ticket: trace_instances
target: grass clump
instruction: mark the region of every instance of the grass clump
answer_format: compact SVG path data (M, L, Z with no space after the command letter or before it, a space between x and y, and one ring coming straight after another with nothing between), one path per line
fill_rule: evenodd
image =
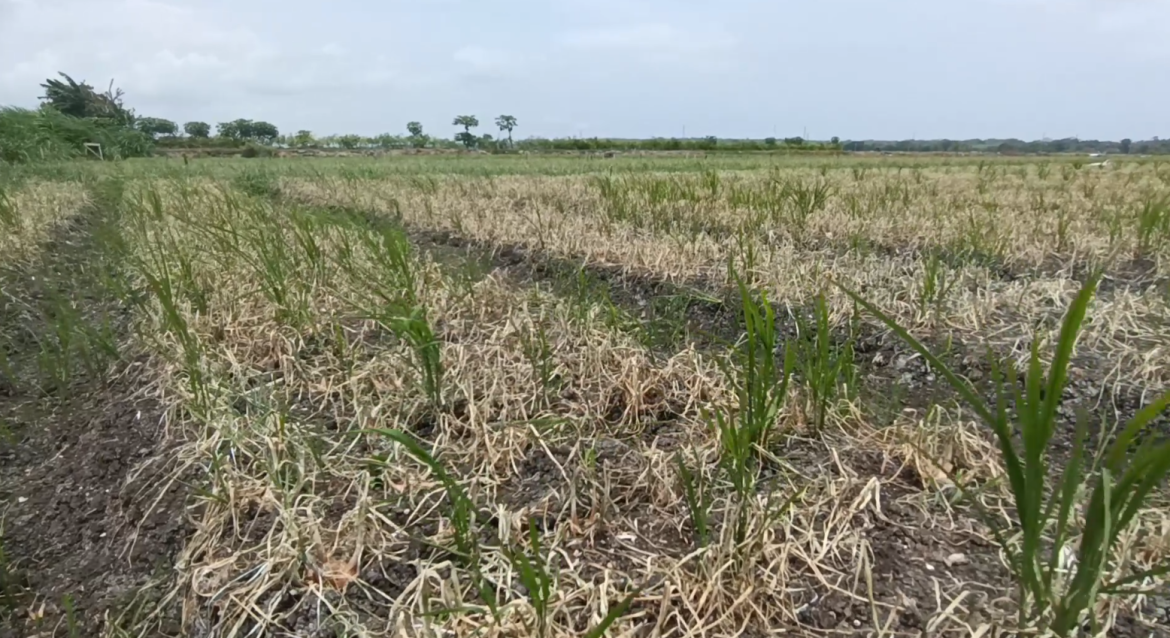
M1067 310L1052 361L1045 371L1039 351L1039 340L1034 340L1021 390L1014 367L1002 373L992 358L995 404L988 404L969 382L959 377L895 321L859 295L846 289L851 297L877 317L930 363L994 432L1006 471L1016 516L1012 528L1005 528L999 519L974 502L1006 555L1016 584L1020 625L1062 636L1074 636L1084 623L1095 624L1094 609L1100 597L1124 592L1133 584L1170 572L1170 563L1118 577L1111 574L1119 540L1159 485L1163 485L1170 470L1170 442L1144 437L1146 427L1170 405L1170 392L1162 395L1136 414L1109 445L1091 460L1086 456L1087 424L1082 416L1062 477L1051 475L1052 446L1059 424L1059 410L1075 345L1100 277L1095 274L1085 283Z
M839 398L852 392L855 387L854 346L852 333L841 343L837 343L831 331L828 305L823 293L816 296L813 307L813 315L811 321L799 318L800 335L795 345L798 353L797 368L806 386L813 434L819 435L823 432L826 421Z

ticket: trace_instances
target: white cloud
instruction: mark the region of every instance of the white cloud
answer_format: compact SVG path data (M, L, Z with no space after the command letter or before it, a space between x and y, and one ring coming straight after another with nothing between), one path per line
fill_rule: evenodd
M735 39L728 34L717 29L702 34L682 29L663 23L650 23L638 25L617 26L569 32L563 36L562 43L569 48L587 50L689 53L726 49L735 45Z
M151 0L51 0L47 2L18 4L8 28L0 28L0 57L18 62L0 77L0 86L5 92L23 90L61 71L100 87L112 78L140 95L161 97L191 88L192 84L222 77L239 83L248 81L277 51L252 32L241 28L224 28L189 9Z
M478 73L490 75L514 69L517 60L510 53L497 49L487 48L479 46L464 46L456 50L452 55L452 59L464 67Z
M219 117L227 117L227 111L264 110L263 98L278 98L324 91L342 91L389 86L406 77L392 59L353 56L348 49L335 42L309 46L294 38L281 37L279 32L246 26L213 6L171 3L158 0L47 0L35 3L6 1L12 15L0 28L0 58L14 63L0 71L0 103L31 105L39 91L38 84L62 71L102 88L112 79L127 92L128 102L144 114L170 110L189 111L214 105Z
M1170 0L888 0L828 0L816 3L770 3L763 0L563 0L553 3L517 0L506 10L469 0L382 3L281 0L0 0L0 105L35 106L41 83L61 70L102 88L113 78L139 114L214 122L241 117L264 118L290 130L305 128L325 133L400 131L406 121L419 120L433 133L447 135L455 113L515 113L523 122L520 135L573 135L588 127L590 134L624 136L674 134L682 128L720 135L764 135L805 125L853 137L920 135L1035 135L1060 130L1101 137L1165 136L1165 89L1155 81L1170 57ZM996 47L970 46L969 32ZM1121 99L1140 90L1144 99Z

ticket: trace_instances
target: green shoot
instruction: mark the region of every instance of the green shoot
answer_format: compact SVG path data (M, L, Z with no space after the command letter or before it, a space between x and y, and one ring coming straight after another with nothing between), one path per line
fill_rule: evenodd
M822 433L828 415L837 400L843 386L849 391L849 383L853 377L853 338L851 334L843 344L835 344L830 328L828 307L823 294L818 294L813 307L814 314L812 323L801 320L801 337L797 343L799 353L797 365L807 387L812 413L813 432L818 435Z
M447 471L444 466L419 444L417 440L403 431L390 429L369 429L356 432L360 434L377 434L385 437L406 449L409 454L431 471L444 487L450 504L449 517L453 530L455 551L464 564L471 570L473 582L481 598L489 607L493 615L498 618L498 608L496 592L481 571L481 551L478 540L477 513L474 503L463 488Z
M1158 247L1164 245L1170 236L1170 197L1164 197L1157 199L1149 195L1135 212L1137 248L1139 254L1144 255L1150 254Z
M675 459L683 489L692 524L696 544L700 547L706 547L710 540L710 512L712 504L712 499L701 468L696 472L692 472L687 466L681 455L676 455Z
M527 591L528 597L536 615L537 626L536 631L537 636L542 638L547 634L549 603L552 595L553 581L540 542L540 536L534 520L530 520L528 529L529 553L512 549L506 550L506 555L518 575L521 582Z
M746 531L746 502L754 490L758 471L757 455L768 447L768 439L786 399L791 372L795 362L794 349L787 347L783 367L779 369L776 364L777 343L774 311L765 294L755 295L732 268L732 274L739 287L745 327L745 335L732 352L731 363L721 363L724 373L735 392L739 409L732 415L717 410L712 418L719 435L721 465L728 476L741 503L736 535L738 543Z
M789 180L784 186L788 201L789 220L795 226L798 231L803 231L806 227L811 216L825 207L833 191L831 184L825 178L819 178L808 184L798 180Z
M1021 392L1014 370L1009 366L1006 377L995 367L996 405L988 405L969 382L960 378L894 320L854 292L842 289L892 330L930 363L995 433L1007 474L1017 516L1018 543L1000 521L976 505L1006 555L1017 584L1020 626L1034 625L1057 636L1074 636L1086 615L1092 615L1098 599L1149 577L1170 572L1169 564L1109 581L1109 567L1121 534L1130 526L1156 487L1164 483L1170 470L1170 442L1138 441L1145 428L1170 405L1170 393L1164 394L1133 417L1103 454L1104 466L1084 475L1086 428L1083 418L1077 430L1075 445L1059 484L1049 484L1049 451L1059 420L1060 403L1075 343L1100 277L1096 274L1086 281L1067 311L1049 368L1043 371L1038 342L1034 342ZM1080 531L1080 536L1072 578L1064 576L1061 557ZM1082 492L1090 493L1081 521L1072 521ZM1009 395L1014 401L1014 411L1008 408Z
M625 614L638 594L642 591L640 587L629 594L617 605L609 609L609 611L599 624L585 634L585 638L601 638L607 632L611 625Z
M921 315L925 316L930 308L941 309L957 279L948 275L949 272L944 261L941 257L938 250L929 250L924 263L922 287L919 293L919 310Z
M556 371L556 363L553 357L553 353L543 323L536 322L534 328L520 333L521 347L532 368L534 376L539 384L542 402L547 403L554 391L557 382Z
M80 627L77 616L75 603L72 595L66 594L63 598L62 605L65 611L66 619L67 635L71 638L78 638L80 635Z
M442 344L435 335L428 320L426 308L416 307L411 310L409 315L389 316L383 320L393 332L412 346L414 353L414 365L421 378L423 389L430 402L431 406L437 409L443 405L443 380L444 368L441 357Z

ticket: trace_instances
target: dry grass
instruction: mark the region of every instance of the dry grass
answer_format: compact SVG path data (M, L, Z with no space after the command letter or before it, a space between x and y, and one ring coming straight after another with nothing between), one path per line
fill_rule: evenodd
M65 220L81 211L88 202L87 192L80 183L35 182L22 185L12 190L0 190L0 265L11 266L34 258L55 227Z
M991 635L1014 622L1010 580L988 532L958 495L955 476L988 508L1008 517L1002 468L985 432L949 400L923 399L878 416L864 395L836 403L824 432L816 437L799 400L786 404L754 497L737 500L719 468L719 444L710 415L735 405L725 350L688 342L669 352L650 349L633 331L616 328L610 299L567 296L496 267L477 277L417 249L396 262L394 223L496 246L523 246L535 259L558 258L725 293L730 261L784 311L804 309L824 291L837 330L849 324L853 309L830 281L856 288L914 330L1006 356L1025 357L1030 341L1055 325L1088 264L1101 264L1118 282L1096 302L1079 350L1083 376L1093 384L1155 389L1167 386L1167 242L1141 246L1130 219L1141 204L1167 191L1154 169L1133 163L1094 173L991 164L986 168L755 171L683 175L281 180L277 198L263 196L272 183L142 179L128 185L123 223L134 279L153 293L135 317L134 337L161 370L157 393L166 409L169 436L182 444L161 460L174 481L190 481L193 533L175 562L173 589L163 602L180 606L183 635L382 636L582 636L628 596L634 600L607 635L673 637L744 635ZM1170 556L1170 517L1152 507L1126 539L1119 564L1150 566ZM458 482L478 511L467 532L460 528L450 485L377 429L412 431ZM534 525L551 583L547 602L522 585L516 555L531 550L529 527ZM712 537L702 546L679 474L680 460L703 479ZM84 202L66 190L38 185L19 192L24 210L58 211ZM155 636L165 614L111 616L107 634ZM1114 597L1099 611L1106 624L1150 613L1147 597ZM828 185L826 202L802 217L791 190ZM398 319L422 309L435 342L413 341ZM439 389L429 387L426 364L437 354ZM473 537L477 555L459 555L455 542ZM732 521L743 512L746 532L737 538Z
M1166 201L1169 191L1155 166L1125 163L1110 171L1075 170L1068 163L1045 169L991 165L987 167L898 170L766 171L697 175L582 176L547 178L448 179L424 182L396 181L286 180L283 191L306 201L392 214L419 228L441 229L491 244L519 244L575 260L619 266L630 271L673 280L706 281L716 290L725 285L728 259L742 260L744 240L754 249L753 276L787 304L800 307L834 280L865 292L908 328L944 331L980 350L985 344L1022 360L1038 330L1053 330L1089 266L1100 265L1118 284L1099 300L1082 339L1083 362L1103 384L1122 383L1137 387L1170 388L1166 367L1168 307L1170 212L1143 245L1138 220L1144 205ZM786 184L828 187L825 203L800 221L781 192ZM847 321L850 305L844 294L831 294L839 322Z

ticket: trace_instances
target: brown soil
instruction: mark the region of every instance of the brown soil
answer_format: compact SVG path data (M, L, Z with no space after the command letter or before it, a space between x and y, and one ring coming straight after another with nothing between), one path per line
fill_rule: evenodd
M0 448L0 492L4 509L4 548L14 600L9 600L8 621L0 636L65 635L97 635L108 622L132 605L139 589L155 578L165 582L190 527L184 516L184 487L176 483L160 495L159 488L168 478L152 470L132 478L133 470L157 455L162 414L156 401L149 397L150 377L141 363L132 363L109 388L96 384L75 389L67 400L42 399L24 402L10 398L0 404L0 417L14 427L16 440Z
M158 611L158 599L170 582L175 559L190 528L184 513L186 485L172 481L162 434L163 410L155 397L155 375L146 359L124 357L101 372L76 370L67 385L47 388L37 381L36 342L54 327L45 323L53 309L38 307L52 291L80 301L84 313L102 313L119 325L114 331L124 337L127 311L93 282L94 263L107 265L93 236L102 211L90 207L60 227L43 248L43 261L3 272L0 284L11 297L29 305L0 303L0 332L16 377L0 385L0 475L0 636L97 636L125 619ZM161 617L154 627L177 627L177 618Z

